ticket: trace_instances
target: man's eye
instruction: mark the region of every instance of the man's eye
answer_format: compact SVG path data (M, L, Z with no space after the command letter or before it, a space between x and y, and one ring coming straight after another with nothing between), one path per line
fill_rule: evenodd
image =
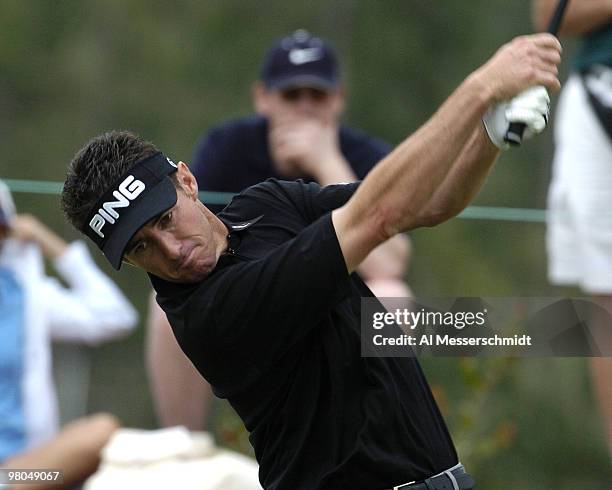
M162 217L161 222L161 224L165 226L166 225L170 223L172 219L172 212L170 212L168 213Z
M282 93L282 97L287 101L295 101L300 97L300 93L298 90L292 89L294 90L287 90L283 92Z
M134 246L131 252L133 254L137 254L135 255L142 253L146 248L146 244L144 241L140 241Z
M319 89L311 88L298 88L296 89L291 89L281 92L281 95L285 101L290 102L294 102L300 99L305 98L311 99L312 101L319 102L324 101L328 97L329 93Z

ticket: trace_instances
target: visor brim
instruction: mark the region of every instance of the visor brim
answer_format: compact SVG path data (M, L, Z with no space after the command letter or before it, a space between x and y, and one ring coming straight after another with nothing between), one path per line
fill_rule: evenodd
M112 234L103 246L102 251L115 270L119 270L122 262L126 247L135 234L149 221L174 206L177 201L177 194L175 186L170 177L165 177L153 187L148 189L143 193L141 198L133 202L130 207L129 213L122 217L115 226Z
M285 90L301 88L310 88L319 89L325 91L331 91L335 89L339 86L338 80L332 80L314 75L300 74L278 79L267 84L268 89L275 90Z

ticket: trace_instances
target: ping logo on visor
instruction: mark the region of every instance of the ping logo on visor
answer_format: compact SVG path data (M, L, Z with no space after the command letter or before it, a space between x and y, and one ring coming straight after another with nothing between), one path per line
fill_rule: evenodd
M118 180L94 205L83 232L101 249L114 268L119 269L126 246L135 233L150 220L175 205L177 199L176 190L169 176L177 170L177 165L161 153L157 153L140 161L122 175Z
M93 217L89 223L90 228L102 238L105 238L102 229L106 222L114 224L119 217L116 208L124 208L129 206L131 201L135 199L145 190L146 186L142 181L135 179L133 175L129 175L119 186L118 190L114 190L112 194L117 200L104 202L99 210Z

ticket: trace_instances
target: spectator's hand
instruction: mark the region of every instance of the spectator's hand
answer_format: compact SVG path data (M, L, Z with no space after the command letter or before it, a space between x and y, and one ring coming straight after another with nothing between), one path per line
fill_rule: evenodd
M561 46L558 40L550 34L542 33L519 37L501 47L489 61L473 74L480 79L481 87L489 91L492 100L498 102L509 100L527 88L538 85L542 85L550 90L557 91L560 87L560 83L557 77L558 71L557 66L561 60Z
M66 243L45 225L32 215L26 214L19 214L14 216L10 223L10 236L15 239L22 241L33 242L40 246L46 256L50 258L55 258L62 254L66 247Z
M10 223L11 235L15 239L23 241L31 241L39 243L41 235L43 235L45 226L35 217L29 214L19 214L14 216Z
M302 175L309 175L318 180L325 166L341 164L343 158L339 148L337 124L303 116L285 115L270 120L269 141L271 156L280 172L290 177L296 177Z

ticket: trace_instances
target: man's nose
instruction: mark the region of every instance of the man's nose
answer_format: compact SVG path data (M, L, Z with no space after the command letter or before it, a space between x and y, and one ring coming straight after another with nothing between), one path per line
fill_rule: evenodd
M317 107L317 102L311 95L306 92L302 92L296 99L294 103L296 109L300 112L304 114L311 115L316 111Z
M181 244L179 240L168 234L160 234L156 239L158 248L163 254L167 258L173 261L178 260L181 256Z

